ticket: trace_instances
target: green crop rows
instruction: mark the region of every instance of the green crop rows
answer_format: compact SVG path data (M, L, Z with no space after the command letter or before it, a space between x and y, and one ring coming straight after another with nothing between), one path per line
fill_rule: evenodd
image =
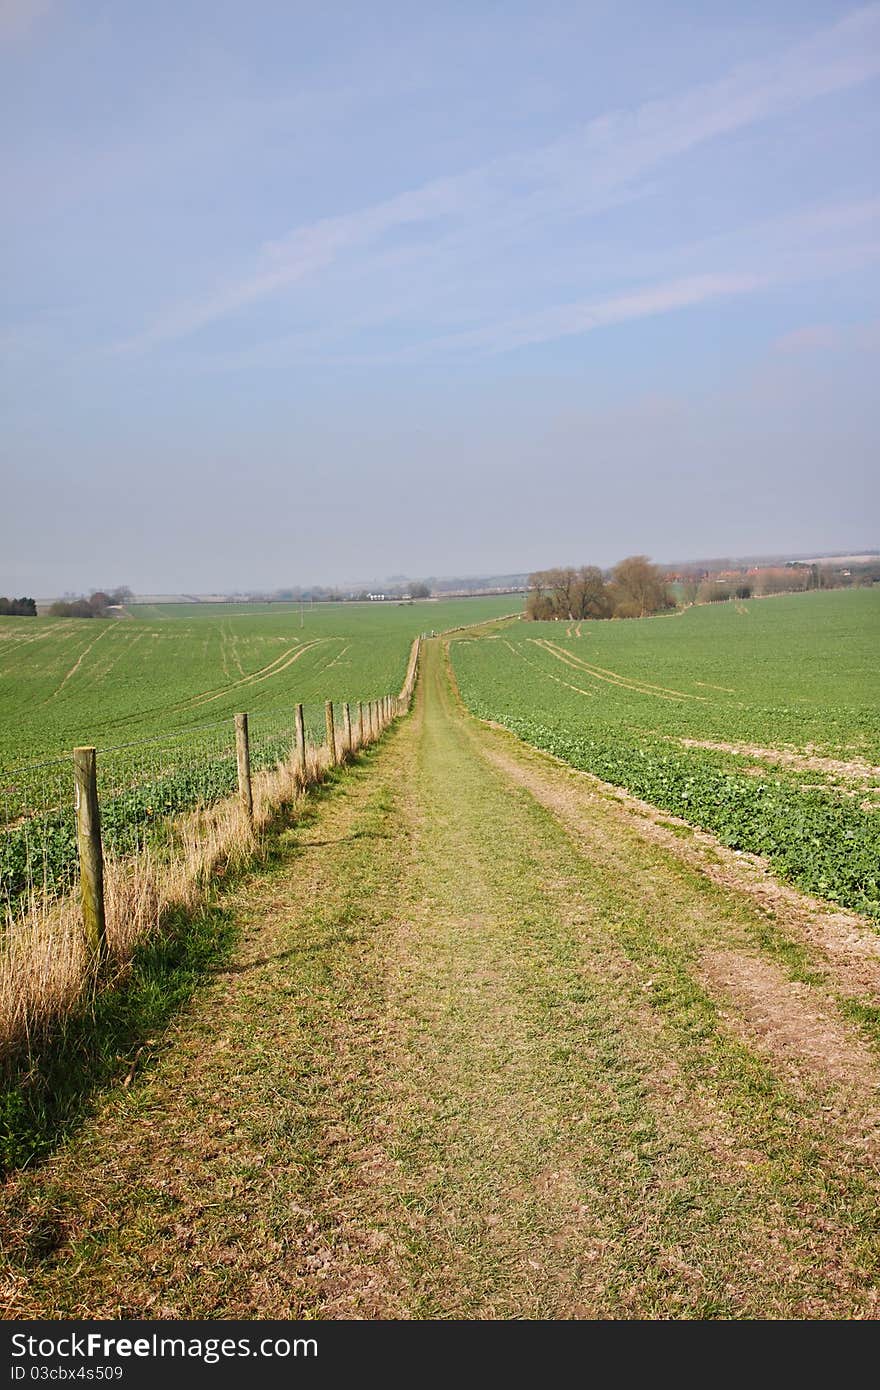
M161 838L167 816L229 794L236 785L232 714L248 711L254 769L270 766L291 749L295 703L305 704L308 733L316 743L323 740L323 700L363 702L401 688L413 639L417 634L478 622L519 608L519 600L507 597L409 604L241 605L166 605L110 621L0 618L0 902L19 900L31 888L61 889L69 882L75 859L70 759L38 766L82 743L97 746L104 843L109 850L126 853L148 838Z
M102 755L99 765L102 836L105 852L126 855L148 842L158 846L166 841L169 817L193 807L207 805L233 793L237 784L237 766L230 728L194 731L192 737L169 744L148 744ZM69 789L72 783L72 766L65 760L62 777L56 777L46 804L0 834L0 898L7 903L19 901L32 889L58 891L68 887L76 862L75 826ZM255 772L275 765L292 751L292 736L276 716L255 721L251 731L251 766ZM307 732L317 743L324 709L307 707ZM43 769L35 770L33 786Z
M792 596L694 608L678 616L620 623L520 623L496 636L453 642L453 662L463 697L476 714L502 723L525 740L715 834L727 846L766 855L776 871L804 889L880 918L880 685L877 656L880 645L880 590L857 590Z
M0 775L23 763L63 754L78 744L108 745L163 735L170 731L228 717L238 710L254 712L289 701L364 700L401 688L411 642L422 630L445 629L519 609L522 603L516 596L404 604L323 604L301 610L298 605L172 605L146 610L151 616L101 620L0 618Z

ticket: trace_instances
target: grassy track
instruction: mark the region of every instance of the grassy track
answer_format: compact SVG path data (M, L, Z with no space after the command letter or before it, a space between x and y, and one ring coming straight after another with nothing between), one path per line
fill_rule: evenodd
M108 1093L99 1114L49 1163L9 1184L3 1221L6 1315L412 1317L876 1316L878 1265L878 940L860 919L832 913L736 861L702 837L465 715L451 687L439 642L427 646L415 713L290 829L280 863L229 893L223 907L239 921L238 953L164 1039L133 1084Z

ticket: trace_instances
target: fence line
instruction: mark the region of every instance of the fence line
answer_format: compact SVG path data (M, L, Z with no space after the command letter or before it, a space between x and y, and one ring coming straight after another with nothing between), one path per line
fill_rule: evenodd
M0 828L0 913L7 920L0 944L0 1059L19 1055L80 1004L92 988L111 986L138 946L160 927L169 912L201 904L213 875L224 867L244 867L259 849L259 836L281 808L292 806L330 771L376 740L410 706L417 676L419 641L413 643L401 692L358 704L355 719L349 703L337 702L342 718L337 722L332 702L312 708L290 704L273 721L258 712L202 727L195 747L175 748L169 761L170 738L102 750L84 747L41 766L52 770L30 815ZM152 759L131 761L133 748L149 747Z
M243 806L253 808L253 793L248 791L251 776L282 764L292 764L305 780L310 750L326 746L329 764L333 767L379 736L387 723L409 707L415 682L420 642L414 639L400 694L357 705L354 719L349 702L337 702L341 717L337 726L332 703L275 705L266 709L177 728L166 733L94 749L96 790L105 847L116 856L141 852L148 843L167 843L166 822L177 814L212 805L238 792ZM75 754L69 753L0 773L0 921L39 899L62 897L76 891L80 859L73 800Z

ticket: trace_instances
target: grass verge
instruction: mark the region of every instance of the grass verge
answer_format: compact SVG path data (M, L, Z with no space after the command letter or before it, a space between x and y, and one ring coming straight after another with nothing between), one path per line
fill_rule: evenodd
M83 941L77 904L72 900L32 904L28 912L8 923L0 968L0 1173L42 1160L80 1121L97 1089L123 1077L126 1085L159 1045L158 1037L207 972L226 958L235 932L215 900L217 879L228 881L272 859L283 830L302 809L306 797L333 783L340 774L330 768L326 749L308 748L305 770L290 762L255 777L253 826L235 797L180 818L173 827L170 853L162 860L150 851L106 864L105 879L108 955L100 965L90 958ZM337 746L339 768L371 740L368 736L349 751ZM380 719L375 737L382 736L391 714Z

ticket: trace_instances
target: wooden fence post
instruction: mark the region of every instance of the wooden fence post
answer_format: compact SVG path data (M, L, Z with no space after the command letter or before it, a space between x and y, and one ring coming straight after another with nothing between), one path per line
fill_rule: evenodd
M103 876L103 858L96 773L96 750L92 747L78 747L73 750L75 791L75 800L83 924L86 941L95 958L99 959L104 955L106 947L106 931Z
M370 701L369 705L370 721L370 730L371 740L375 740L378 733L378 726L376 706L376 701Z
M305 783L306 776L306 755L303 703L297 703L295 713L296 764Z
M365 726L363 702L359 701L357 706L358 712L359 744L362 748L365 744Z
M336 748L333 703L330 699L325 702L325 712L326 734L329 757L329 766L332 768L336 766L338 762Z
M346 701L343 705L343 722L344 744L346 756L351 757L353 750L352 727L350 704Z
M253 825L253 804L249 750L248 715L244 713L235 713L236 750L239 796L249 822Z

